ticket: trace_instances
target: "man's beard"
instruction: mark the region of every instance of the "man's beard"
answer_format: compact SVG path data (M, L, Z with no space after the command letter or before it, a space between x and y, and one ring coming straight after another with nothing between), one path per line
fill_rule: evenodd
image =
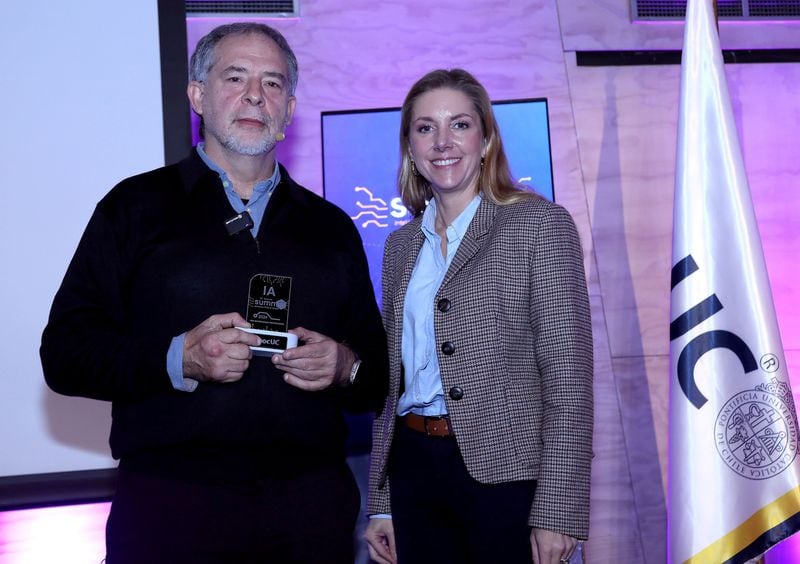
M230 151L241 155L254 156L268 153L273 150L277 142L273 134L269 134L259 140L251 142L245 143L231 135L225 139L218 139L223 146Z
M266 154L272 151L277 143L275 134L271 132L275 123L269 116L263 115L258 118L263 121L265 130L260 137L256 137L249 136L242 132L237 130L232 124L229 129L215 130L210 129L206 123L206 136L210 135L214 137L219 144L227 150L234 153L247 156L254 156Z

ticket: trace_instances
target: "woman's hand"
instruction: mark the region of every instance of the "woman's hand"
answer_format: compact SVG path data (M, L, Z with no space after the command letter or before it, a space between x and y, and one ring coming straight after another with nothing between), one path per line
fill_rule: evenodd
M370 518L364 537L368 544L369 553L372 560L380 564L396 564L397 560L393 524L390 518Z
M543 529L533 528L531 532L530 539L533 556L533 564L557 564L568 562L572 555L578 542L575 538L555 532Z

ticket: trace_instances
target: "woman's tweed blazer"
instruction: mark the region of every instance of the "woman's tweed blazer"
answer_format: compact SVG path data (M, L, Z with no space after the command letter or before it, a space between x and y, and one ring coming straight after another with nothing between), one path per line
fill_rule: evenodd
M562 207L540 198L500 206L483 199L432 303L438 356L445 400L460 451L470 475L478 481L487 484L521 480L539 480L528 524L583 539L588 535L590 475L593 425L593 354L590 315L580 241L572 218ZM390 387L385 406L374 423L368 513L391 513L386 465L392 440L402 376L401 353L403 305L408 284L423 241L420 216L390 235L385 246L383 266L383 319L388 338L390 361Z

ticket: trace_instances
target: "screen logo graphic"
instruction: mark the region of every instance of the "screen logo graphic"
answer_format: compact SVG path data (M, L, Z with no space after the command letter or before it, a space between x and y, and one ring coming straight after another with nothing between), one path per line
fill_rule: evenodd
M383 228L390 226L387 222L389 209L385 200L374 196L368 188L361 186L357 186L353 189L357 196L355 203L358 213L350 216L353 221L363 229L372 226Z

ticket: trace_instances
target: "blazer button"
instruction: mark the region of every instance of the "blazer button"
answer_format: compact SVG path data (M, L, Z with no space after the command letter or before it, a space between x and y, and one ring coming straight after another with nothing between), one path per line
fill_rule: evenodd
M448 311L451 307L451 303L448 299L444 298L438 301L437 306L438 310L443 313Z
M449 395L452 400L457 401L463 398L464 392L462 388L458 386L453 386L449 391Z
M445 341L441 346L441 351L446 355L451 355L455 352L455 348L453 344L449 341Z

